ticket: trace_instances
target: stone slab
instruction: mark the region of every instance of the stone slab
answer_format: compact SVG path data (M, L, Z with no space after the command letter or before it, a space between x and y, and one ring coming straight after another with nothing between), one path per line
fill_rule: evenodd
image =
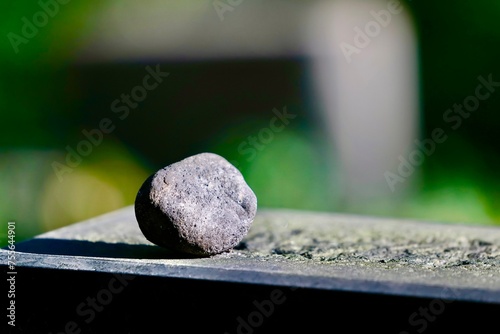
M187 257L167 251L147 241L139 230L132 206L130 206L101 216L46 233L16 245L18 267L111 273L218 281L370 293L443 299L500 304L500 228L438 223L326 213L276 209L259 210L249 233L239 246L230 252L206 258ZM7 263L7 252L3 248L0 252L1 264Z

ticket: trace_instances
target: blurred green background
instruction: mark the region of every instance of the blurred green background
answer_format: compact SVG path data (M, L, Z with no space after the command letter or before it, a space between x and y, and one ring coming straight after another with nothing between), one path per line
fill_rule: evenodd
M20 36L24 17L31 19L42 8L38 1L9 1L0 3L0 221L4 227L0 234L0 245L6 245L7 221L16 221L17 241L132 204L138 189L146 177L161 167L193 154L205 151L219 153L238 166L259 199L259 206L367 214L420 219L453 223L500 224L500 182L499 171L500 93L495 93L456 131L449 133L450 137L420 168L416 191L398 206L371 206L351 207L343 205L342 194L334 183L326 181L334 165L324 153L328 144L326 136L318 126L318 118L307 72L307 60L302 57L244 58L196 60L152 57L131 58L126 61L80 61L81 46L94 37L86 31L94 19L110 1L72 1L60 5L57 13L30 38L17 41L14 48L12 32ZM405 2L414 17L419 45L422 129L420 138L428 137L431 130L442 125L444 111L471 94L477 85L477 77L491 75L500 81L500 3L496 1L420 1ZM157 64L170 75L122 120L110 108L111 102L142 82L147 66L154 68ZM110 118L116 127L70 172L56 176L53 161L64 163L68 146L74 149L85 138L81 130L97 129L102 118ZM274 108L285 108L298 116L282 131L273 133L273 138L254 156L242 155L239 146L268 125ZM217 16L213 8L209 15Z

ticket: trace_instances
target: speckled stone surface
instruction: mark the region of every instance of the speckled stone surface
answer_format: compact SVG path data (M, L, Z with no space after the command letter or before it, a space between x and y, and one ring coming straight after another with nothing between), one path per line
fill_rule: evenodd
M156 276L301 287L386 294L500 303L500 228L494 227L458 225L324 213L283 210L259 210L248 234L237 247L229 252L205 258L187 258L154 245L143 236L136 222L133 207L128 207L109 214L43 234L34 239L18 244L18 266L74 270L86 270ZM6 250L0 250L2 262L6 261Z
M160 246L179 252L203 256L208 256L224 252L233 248L246 236L255 216L257 205L257 198L245 181L239 170L222 157L212 153L202 153L184 159L159 170L146 180L138 192L135 203L135 214L141 230L148 240Z

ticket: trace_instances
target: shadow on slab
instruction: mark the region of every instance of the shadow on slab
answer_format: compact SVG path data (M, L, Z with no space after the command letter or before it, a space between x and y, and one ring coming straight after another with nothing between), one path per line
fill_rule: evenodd
M17 244L15 250L19 252L56 255L80 256L97 257L117 258L140 259L188 259L197 257L174 252L154 245L99 242L94 242L79 240L68 240L54 239L36 238Z

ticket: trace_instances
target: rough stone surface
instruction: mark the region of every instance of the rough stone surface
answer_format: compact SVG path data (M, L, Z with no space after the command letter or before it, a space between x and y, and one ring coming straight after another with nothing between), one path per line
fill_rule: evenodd
M491 226L475 226L456 224L445 224L405 220L289 210L260 209L246 237L233 250L209 257L192 257L156 246L146 239L140 229L134 216L134 207L130 206L108 214L42 234L33 239L16 244L16 267L31 267L45 269L77 270L196 279L256 284L290 286L306 288L377 293L406 296L451 299L500 304L500 228ZM8 251L0 249L0 263L7 263Z
M245 237L249 230L257 210L257 198L238 170L226 160L220 156L210 153L201 153L170 165L158 171L144 182L137 195L135 203L135 214L141 230L148 240L158 245L175 251L197 255L208 256L224 252L233 248Z
M338 219L334 224L327 224L332 218L328 214L315 213L314 224L308 213L296 212L294 216L290 216L281 223L271 222L264 223L270 226L266 229L256 228L235 248L246 256L283 257L292 260L309 262L326 265L330 263L368 266L384 268L400 268L407 267L433 270L441 268L455 268L461 270L482 270L489 275L500 274L500 229L493 229L496 233L484 226L474 226L454 224L441 224L425 222L399 221L395 219L378 218L364 224L360 223L367 218L347 215L337 215ZM309 224L303 224L307 220Z

